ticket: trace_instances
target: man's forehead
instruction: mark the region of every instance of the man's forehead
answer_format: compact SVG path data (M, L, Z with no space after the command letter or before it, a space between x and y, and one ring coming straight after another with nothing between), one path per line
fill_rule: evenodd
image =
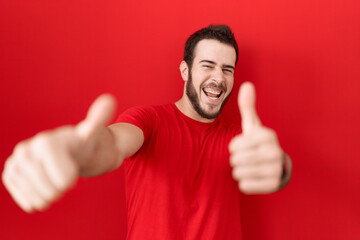
M231 65L235 66L236 57L236 53L234 47L229 44L223 43L217 40L213 39L204 39L200 41L199 41L196 46L194 50L194 60L198 63L204 60L208 60L221 64Z

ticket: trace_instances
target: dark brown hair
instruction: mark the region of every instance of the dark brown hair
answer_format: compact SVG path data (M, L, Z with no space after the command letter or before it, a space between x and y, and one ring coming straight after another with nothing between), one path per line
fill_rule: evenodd
M199 30L191 35L187 40L185 45L184 54L184 60L188 65L190 69L191 69L194 57L194 50L198 42L204 39L212 39L220 41L222 43L224 43L234 47L236 54L236 60L235 64L237 63L238 59L238 46L237 44L233 33L229 26L225 25L209 25L209 26Z

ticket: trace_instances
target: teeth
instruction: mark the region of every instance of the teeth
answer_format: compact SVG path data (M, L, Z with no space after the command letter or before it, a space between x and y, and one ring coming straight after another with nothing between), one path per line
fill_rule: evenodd
M221 90L216 90L212 88L204 88L204 91L209 93L216 94L217 95L221 93Z
M222 90L215 88L215 89L210 87L206 87L204 88L203 89L203 90L206 96L211 99L215 100L219 99L220 96L222 92Z
M209 98L215 100L219 98L216 97L212 97L208 96Z

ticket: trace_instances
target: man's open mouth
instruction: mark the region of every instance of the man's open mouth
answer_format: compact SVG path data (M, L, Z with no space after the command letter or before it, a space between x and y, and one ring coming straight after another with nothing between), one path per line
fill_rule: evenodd
M209 87L205 87L202 89L206 96L210 98L211 99L215 100L219 99L223 92L224 91L218 88Z

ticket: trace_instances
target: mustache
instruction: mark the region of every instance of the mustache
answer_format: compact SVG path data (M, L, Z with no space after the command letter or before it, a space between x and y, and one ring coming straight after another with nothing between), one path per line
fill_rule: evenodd
M227 88L222 84L216 84L215 82L212 82L208 83L204 83L202 86L202 88L209 87L217 88L225 92L226 92Z

